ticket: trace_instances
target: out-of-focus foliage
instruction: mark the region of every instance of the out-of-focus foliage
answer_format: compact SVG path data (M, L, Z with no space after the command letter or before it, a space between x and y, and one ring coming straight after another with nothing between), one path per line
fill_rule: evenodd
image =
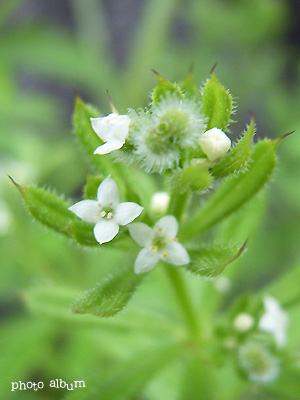
M259 291L276 296L283 304L288 303L291 318L288 347L299 350L299 269L299 218L300 188L299 184L300 130L299 104L300 100L299 61L285 41L291 22L289 2L281 0L214 0L208 1L150 0L142 2L125 2L129 10L140 14L121 30L122 1L74 0L55 4L63 15L47 13L40 5L48 2L13 0L0 3L0 208L1 296L2 327L0 332L1 352L1 398L9 398L12 381L49 381L58 377L68 382L84 379L88 385L103 375L103 392L115 374L124 382L121 369L127 369L128 397L142 390L146 399L190 399L196 391L205 390L208 398L213 389L215 398L229 399L299 399L299 369L288 360L281 376L274 385L256 387L232 377L232 365L227 365L214 377L194 358L186 360L188 364L170 362L176 351L176 339L181 336L181 316L164 275L157 269L145 283L145 290L135 296L126 313L113 321L101 321L86 315L74 316L68 312L72 299L123 264L123 253L115 251L85 252L68 240L34 223L21 206L18 194L5 174L11 175L21 185L37 182L79 199L85 176L84 156L76 146L71 130L71 108L74 86L85 100L97 104L105 114L110 110L104 90L108 89L119 112L148 103L146 96L156 79L150 70L154 68L173 81L181 79L194 62L194 77L206 77L217 60L218 75L240 101L236 116L241 126L231 124L232 134L240 132L249 120L248 109L255 115L258 131L272 139L296 129L295 134L282 143L279 153L279 168L267 195L261 195L239 211L234 220L224 222L217 239L233 242L249 239L248 256L237 261L225 274L233 285L225 297L209 282L187 282L194 288L193 299L208 316L211 309L224 310L238 293ZM131 373L141 374L137 381L130 373L131 366L146 349L151 373L145 377L145 369L137 364ZM52 399L53 390L27 391L17 395L26 399ZM116 44L124 35L128 40L127 52L122 65L118 64ZM150 354L154 344L161 347L161 354ZM66 391L57 389L57 398L67 397ZM81 398L82 390L70 394L69 398ZM116 387L116 400L123 392ZM112 36L118 27L119 37Z

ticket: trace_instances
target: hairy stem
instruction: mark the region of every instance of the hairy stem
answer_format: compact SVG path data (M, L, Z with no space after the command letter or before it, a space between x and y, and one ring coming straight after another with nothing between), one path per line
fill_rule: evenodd
M172 285L182 312L190 335L192 339L196 339L199 335L198 319L196 318L196 314L190 298L188 295L188 291L185 282L181 273L178 268L170 265L166 265L165 268L166 273Z

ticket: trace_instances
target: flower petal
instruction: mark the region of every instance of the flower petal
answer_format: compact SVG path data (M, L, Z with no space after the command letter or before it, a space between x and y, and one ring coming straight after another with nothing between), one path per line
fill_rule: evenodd
M147 225L143 223L133 223L128 226L129 233L139 246L146 247L151 245L152 239L154 234L152 229Z
M119 226L117 223L112 220L102 220L95 225L93 232L96 239L100 244L111 241L117 234L119 231Z
M162 236L169 236L173 239L176 235L178 231L178 223L175 217L171 215L170 215L162 217L156 224L155 223L154 229L157 233L158 230Z
M176 241L172 241L166 245L162 253L161 258L163 260L170 264L177 265L184 265L189 263L190 261L189 255L183 245L182 245Z
M130 122L130 118L126 115L119 115L115 113L112 113L107 116L99 118L90 118L92 127L95 132L102 140L107 141L113 138L124 142L128 134Z
M123 202L118 205L115 214L115 218L116 222L120 225L127 225L140 215L144 208L137 204L133 202Z
M106 206L115 207L119 204L119 192L116 184L113 179L109 175L100 185L98 188L97 193L97 197L102 207L108 207Z
M87 222L96 223L98 220L97 214L99 211L98 202L93 200L83 200L76 203L68 208L71 211L76 215L83 220Z
M120 149L123 145L125 141L121 141L116 139L109 139L109 141L108 141L102 145L98 146L94 152L94 154L98 154L102 155L107 154L115 150Z
M159 261L160 257L158 253L154 251L150 248L143 248L139 253L135 262L134 269L135 273L138 274L146 272L154 268L155 266Z

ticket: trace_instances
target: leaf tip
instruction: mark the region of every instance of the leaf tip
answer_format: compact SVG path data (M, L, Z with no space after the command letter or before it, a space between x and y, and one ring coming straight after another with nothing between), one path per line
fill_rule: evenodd
M8 177L11 181L17 188L22 194L23 192L23 187L16 182L10 175L7 175Z
M211 75L214 74L215 69L218 63L219 62L215 62L215 63L211 69L210 72Z

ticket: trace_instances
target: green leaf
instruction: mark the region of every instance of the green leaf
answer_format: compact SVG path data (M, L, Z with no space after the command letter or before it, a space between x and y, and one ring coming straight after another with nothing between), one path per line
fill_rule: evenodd
M98 242L97 242L93 233L93 228L95 224L90 223L78 219L74 221L73 221L66 227L66 231L72 236L77 243L83 246L95 246L99 247L100 246Z
M200 161L200 162L194 164L176 172L172 180L172 184L175 189L180 192L184 192L188 189L195 191L201 191L207 189L212 183L213 179L209 172L209 164Z
M261 190L270 179L275 168L276 164L276 150L281 138L272 141L267 139L258 142L253 148L252 158L247 170L241 173L237 176L229 176L220 186L202 208L186 225L181 231L180 239L185 240L189 239L206 231L214 226L241 207L253 197L257 193Z
M132 329L133 326L130 320L118 320L118 321L95 318L91 315L78 316L70 311L70 305L78 293L75 289L67 287L43 284L39 285L33 286L21 293L22 298L25 302L25 304L31 312L39 316L46 317L63 323L74 324L81 327L93 328L94 327L117 332L119 331L123 333L127 329Z
M75 108L73 118L74 132L87 158L96 169L102 176L106 177L110 174L117 184L120 191L124 194L125 185L123 180L121 166L117 163L113 163L104 155L97 155L93 154L96 148L103 143L93 130L91 125L90 118L99 116L99 112L91 106L84 103L82 99L76 94L75 103Z
M206 277L213 278L221 274L227 265L234 261L242 254L245 249L247 241L246 241L241 248L235 245L228 244L206 245L194 251L189 251L192 260L190 264L188 264L186 268L190 271L201 276Z
M135 274L132 265L128 267L120 269L114 274L113 274L103 282L98 284L96 287L86 292L83 298L75 300L71 307L71 310L76 313L87 314L87 313L102 317L112 317L123 309L131 298L138 286L142 281L144 276Z
M233 102L232 97L228 90L225 89L219 81L213 72L210 77L206 82L203 89L202 106L202 112L207 119L207 130L215 127L220 129L226 131L228 125L231 120L231 116L233 109Z
M246 168L251 156L253 145L252 147L253 138L255 134L255 122L253 118L252 118L249 125L241 138L231 150L231 151L225 154L220 161L216 163L212 169L212 174L216 179L222 178L230 174L234 173L238 173L242 171Z
M161 99L166 97L167 95L172 94L176 95L182 99L183 99L183 95L178 85L175 84L169 81L163 77L157 72L153 70L153 72L157 75L158 83L155 89L153 90L152 95L152 102L155 106L156 105L161 101Z
M58 232L67 235L67 231L63 229L72 220L76 219L76 216L67 209L71 204L66 201L61 197L50 191L36 186L28 186L22 187L15 183L11 178L13 182L19 189L29 213L40 222L48 227L53 229Z
M193 70L193 68L191 67L185 79L184 80L180 85L181 90L187 98L191 98L196 100L200 100L201 99L201 95L200 92L196 86L194 79Z
M101 379L97 378L95 382L91 382L83 392L75 391L70 394L67 398L69 400L94 400L95 398L109 400L120 400L137 399L137 395L141 392L143 388L163 367L169 363L180 354L181 350L180 344L167 341L169 343L149 348L135 354L128 360L118 362L115 368L110 368Z

